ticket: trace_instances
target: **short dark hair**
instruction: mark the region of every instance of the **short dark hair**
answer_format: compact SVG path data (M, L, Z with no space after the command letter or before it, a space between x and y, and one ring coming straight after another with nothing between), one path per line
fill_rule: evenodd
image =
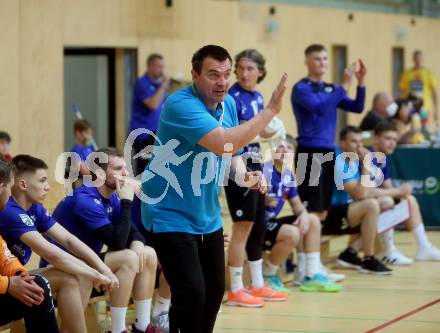
M73 127L74 133L79 132L81 132L92 128L91 124L86 120L84 119L79 119L81 120L76 120Z
M257 83L260 83L265 77L267 73L267 71L265 67L265 63L266 61L262 54L258 51L255 49L246 49L239 53L235 56L235 74L236 72L238 63L242 58L246 58L256 63L259 71L263 74L258 78Z
M204 59L209 57L214 59L218 61L224 61L228 58L232 65L232 59L230 55L226 49L220 46L216 45L206 45L201 48L194 53L191 61L192 65L192 69L200 75Z
M114 147L105 147L97 150L96 153L102 153L106 154L109 158L112 156L119 157L123 157L123 155L120 150ZM98 158L96 156L94 159L94 163L99 166L99 167L105 171L107 169L108 163L109 162L100 162Z
M393 131L397 132L397 128L396 126L393 122L384 120L384 121L379 122L376 126L374 130L374 135L376 136L380 135L385 132L389 131Z
M14 169L13 165L9 162L0 157L0 183L7 184L10 182L12 173L13 173Z
M42 160L38 158L34 157L30 155L21 154L16 156L12 159L12 164L14 165L15 169L15 175L18 176L24 173L35 173L38 169L43 169L47 170L48 168L47 164Z
M0 131L0 140L5 141L8 143L12 142L11 141L11 138L9 134L8 133L4 131Z
M155 53L151 53L153 54L150 54L147 58L146 62L147 66L154 62L156 60L163 60L163 56L161 54Z
M421 50L417 49L418 50L414 50L413 55L414 56L423 54L423 52Z
M354 133L358 134L362 133L362 130L359 128L354 126L348 125L341 130L339 134L339 140L345 140L349 133Z
M326 51L326 48L321 44L310 44L305 50L305 55L307 56L311 54L312 53L317 52Z

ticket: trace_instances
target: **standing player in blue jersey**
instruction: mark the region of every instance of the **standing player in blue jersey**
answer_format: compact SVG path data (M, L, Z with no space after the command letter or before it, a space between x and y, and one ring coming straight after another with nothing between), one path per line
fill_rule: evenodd
M305 51L305 63L308 70L308 75L295 84L292 90L291 101L297 124L297 136L298 147L296 157L296 173L305 174L303 182L298 185L298 192L309 212L314 213L323 220L330 205L332 196L333 186L334 144L337 114L337 109L359 113L363 112L365 100L365 82L366 68L363 62L359 59L359 68L356 72L356 63L345 70L341 85L329 84L322 80L328 68L328 53L323 45L314 44L307 47ZM358 82L356 99L352 100L347 96L348 90L353 80L354 75ZM300 158L300 154L307 154L307 161Z
M136 314L136 321L133 328L133 332L142 332L151 333L158 332L150 322L151 308L151 302L154 286L157 263L156 255L153 249L145 244L145 240L143 236L131 221L131 204L133 199L135 184L121 179L128 175L123 155L115 148L110 147L100 149L96 152L107 157L107 161L95 159L95 163L100 168L92 172L98 182L103 182L96 186L86 183L73 191L72 195L67 197L59 203L54 212L54 217L60 224L90 247L94 252L102 257L105 263L113 271L120 281L120 288L110 291L110 300L112 319L112 333L126 332L126 313L129 300L132 295L134 301ZM101 253L104 244L109 250L105 253Z
M153 232L153 243L166 278L171 288L171 305L169 315L170 333L212 333L225 288L224 245L220 205L218 199L218 187L225 174L224 166L229 162L236 179L242 179L243 186L264 189L264 180L260 171L247 171L240 156L241 149L257 136L280 111L287 75L283 75L267 106L248 122L239 125L234 99L228 93L232 62L230 55L223 47L208 44L195 52L192 58L192 74L193 84L176 92L168 97L161 115L157 143L154 148L153 158L145 170L142 188L142 218L145 229Z
M288 291L277 276L277 271L280 265L297 246L298 250L298 267L297 278L301 291L324 292L336 292L341 290L341 286L333 283L321 272L320 247L321 227L319 219L314 214L309 214L299 198L294 182L292 169L294 148L293 143L288 139L282 141L276 148L273 160L264 164L264 174L269 184L269 188L266 199L267 230L265 236L263 249L271 252L263 265L265 281L275 290ZM293 211L293 215L278 217L286 201L288 201ZM336 280L341 280L345 276L331 273Z
M266 301L278 301L287 299L287 293L274 290L264 283L262 268L262 248L266 225L264 206L264 194L257 190L250 190L239 185L234 180L230 180L225 189L228 206L233 222L231 239L228 251L228 263L231 289L228 293L228 299L226 304L247 307L262 307ZM239 124L245 123L264 110L264 103L263 96L256 89L257 84L261 82L266 76L265 59L256 49L247 49L235 56L235 73L238 81L229 89L229 95L234 97ZM253 143L244 147L242 157L248 170L257 171L262 171L262 159L259 143ZM251 279L251 285L250 292L246 291L243 284L243 267L245 254L247 254ZM262 137L268 137L272 135L263 131L258 134Z
M136 82L134 88L132 102L132 109L129 132L140 128L147 129L152 132L156 133L159 123L160 114L162 110L168 87L171 79L164 73L164 60L162 55L154 53L149 55L146 62L147 70ZM154 137L145 133L136 137L133 147L133 153L136 154L146 147L154 144ZM148 161L149 157L144 155L137 158L136 163L135 176L143 172Z
M33 250L51 265L40 271L41 275L47 278L57 301L59 313L62 320L62 331L81 333L87 332L84 315L84 310L88 303L93 285L98 289L104 288L108 290L119 285L119 281L111 271L90 248L73 235L64 229L49 213L42 205L42 203L50 188L48 182L46 162L28 155L16 155L12 161L16 170L12 194L5 208L0 213L0 230L11 251L20 261L24 265L29 261ZM72 255L62 250L47 240L44 235L64 246Z

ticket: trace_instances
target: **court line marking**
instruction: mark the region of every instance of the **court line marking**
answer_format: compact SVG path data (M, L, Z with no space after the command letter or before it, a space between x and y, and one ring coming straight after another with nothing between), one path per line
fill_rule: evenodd
M359 320L364 321L374 321L379 322L388 320L385 318L370 318L366 317L362 318L358 317L349 317L327 316L303 315L297 315L285 313L265 313L263 314L259 314L259 316L266 317L293 318L291 319L312 319L335 320L344 320L351 321L349 320L355 321ZM435 324L440 324L440 321L410 319L406 319L402 322L409 323L414 323ZM249 316L245 313L240 313L223 311L221 315L244 316Z
M215 331L220 330L240 330L244 331L261 332L265 333L272 332L276 332L297 333L337 333L339 332L331 331L322 331L298 330L278 329L262 329L254 328L256 329L251 328L247 328L229 327L219 327L215 326Z
M440 303L440 298L438 299L433 301L401 315L380 325L373 328L365 332L366 333L373 333L383 329L400 321L401 321L406 318L426 309L438 303Z

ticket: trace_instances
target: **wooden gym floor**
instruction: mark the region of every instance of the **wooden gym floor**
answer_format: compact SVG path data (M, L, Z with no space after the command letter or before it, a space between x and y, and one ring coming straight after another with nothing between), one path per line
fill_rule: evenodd
M416 262L408 267L394 267L394 273L390 276L375 276L362 274L349 270L334 270L348 275L343 284L344 290L337 294L303 293L296 287L289 286L292 292L287 302L271 303L260 309L252 309L223 306L216 325L215 333L231 332L236 333L350 333L440 333L440 262ZM396 232L395 240L398 247L406 256L414 257L416 247L411 232ZM347 238L341 237L331 241L331 255L336 255L345 247ZM440 232L428 232L430 240L440 247Z

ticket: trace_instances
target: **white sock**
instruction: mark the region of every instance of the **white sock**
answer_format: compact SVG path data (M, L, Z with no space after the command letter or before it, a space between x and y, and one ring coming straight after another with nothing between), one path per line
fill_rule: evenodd
M162 313L164 312L168 312L169 310L170 303L170 299L169 299L162 297L158 294L157 294L155 298L155 301L152 313L152 317L156 317Z
M111 307L111 329L112 333L120 333L126 330L125 320L126 318L127 307Z
M278 265L274 265L268 260L266 260L263 264L263 275L266 276L272 276L277 274L278 267L279 267Z
M417 227L413 229L413 232L418 245L418 251L429 248L431 245L427 237L425 230L424 224L422 223L420 223Z
M263 287L264 285L263 273L262 269L263 259L258 259L260 260L252 261L248 261L249 263L250 273L251 279L251 283L254 288L259 289Z
M319 272L320 260L320 252L315 252L311 253L307 253L305 254L306 260L306 266L305 268L306 276L311 278L312 277Z
M394 237L394 229L389 229L391 230L388 230L379 235L379 239L381 244L382 252L385 253L389 253L394 250L395 250Z
M244 289L242 275L243 277L243 267L233 267L229 266L230 281L231 291L234 292Z
M306 256L304 252L298 252L297 255L297 267L298 271L305 271L306 263Z
M145 331L147 327L150 323L150 319L151 309L152 299L150 298L151 299L138 300L134 300L135 310L136 314L135 327L139 330L143 332Z

